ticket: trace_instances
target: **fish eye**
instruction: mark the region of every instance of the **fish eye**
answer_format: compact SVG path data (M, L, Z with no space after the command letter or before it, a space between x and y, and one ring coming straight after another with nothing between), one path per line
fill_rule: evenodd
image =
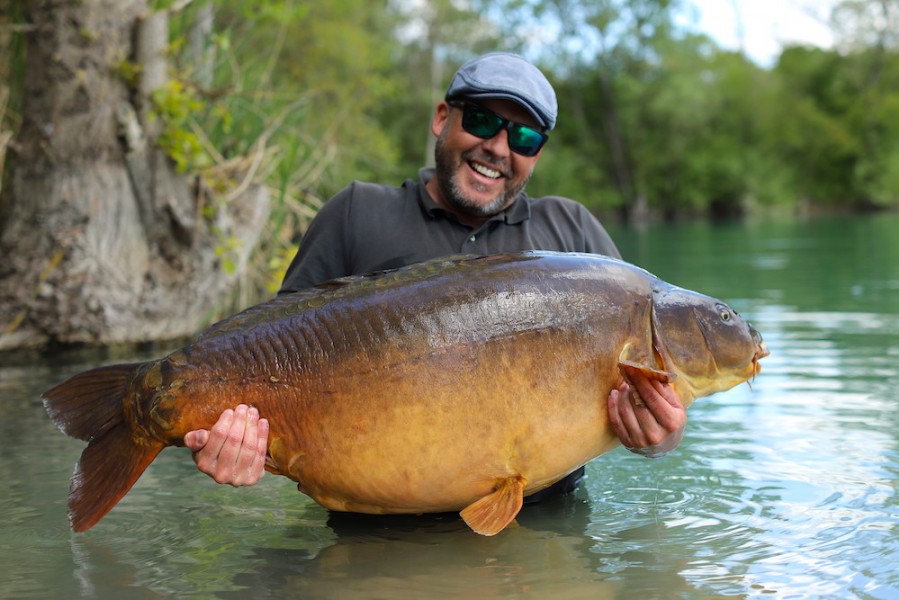
M719 312L719 316L723 322L728 322L733 318L733 313L728 307L721 305L718 306Z

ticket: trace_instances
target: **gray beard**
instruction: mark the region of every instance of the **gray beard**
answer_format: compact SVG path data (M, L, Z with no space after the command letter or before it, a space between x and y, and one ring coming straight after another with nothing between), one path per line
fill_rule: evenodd
M464 195L458 183L455 168L445 150L444 135L440 135L436 141L435 152L435 164L439 187L446 202L454 209L464 214L475 217L490 217L502 211L522 192L529 180L530 175L522 181L520 185L511 186L507 184L502 192L486 204L479 204ZM465 162L465 154L461 160Z

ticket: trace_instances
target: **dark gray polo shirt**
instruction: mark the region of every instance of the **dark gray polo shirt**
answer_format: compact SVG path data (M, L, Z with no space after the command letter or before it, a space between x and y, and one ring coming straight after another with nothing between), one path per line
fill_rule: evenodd
M324 205L311 223L288 270L279 293L296 291L333 278L399 267L451 254L470 254L479 255L530 250L541 250L594 253L621 258L615 244L600 223L580 204L570 199L554 196L532 199L522 193L511 206L474 229L459 222L454 215L439 207L428 194L424 184L433 176L433 169L421 169L418 183L408 178L400 187L354 182L339 192Z
M451 254L472 254L479 255L530 250L542 250L595 253L620 258L620 254L611 238L599 222L581 204L566 198L554 196L532 199L522 193L511 206L474 229L459 222L455 216L436 205L426 190L425 184L433 175L433 169L421 169L418 183L408 178L401 187L355 182L339 192L324 205L311 223L288 270L279 293L297 291L334 278L400 267ZM525 499L526 503L536 502L547 496L573 490L585 471L581 467L550 487Z

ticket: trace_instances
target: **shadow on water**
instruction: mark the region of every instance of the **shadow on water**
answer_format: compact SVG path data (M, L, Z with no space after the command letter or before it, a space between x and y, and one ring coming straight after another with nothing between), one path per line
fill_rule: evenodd
M120 549L104 546L99 539L77 540L72 547L83 567L79 577L83 592L98 593L108 588L112 572L121 577L109 590L133 585L180 594L189 579L193 590L219 598L243 598L251 591L254 598L545 598L549 594L563 598L602 597L657 597L662 591L680 593L696 591L678 572L689 563L686 557L660 559L656 553L642 549L646 544L655 545L662 534L657 523L626 527L597 539L587 533L594 524L592 503L577 495L568 495L525 508L516 525L493 538L478 537L454 514L414 516L371 516L330 513L316 506L304 511L298 522L280 522L276 537L260 540L258 528L253 531L228 529L222 540L246 533L240 545L217 550L231 555L217 569L207 564L208 579L182 573L183 580L178 584L155 581L146 566L134 566L132 557L123 561ZM178 544L178 536L158 535L154 542L163 552ZM608 553L601 548L602 540L630 547ZM654 571L650 578L629 575L647 570Z
M473 534L455 514L415 517L369 517L331 513L326 523L335 536L334 543L312 556L291 549L254 548L253 555L263 567L256 571L235 576L234 582L247 589L267 589L275 596L325 597L339 589L342 598L369 598L373 589L385 597L521 597L546 589L547 581L567 581L568 585L593 589L602 585L600 578L590 576L590 540L586 536L532 528L527 510L520 520L521 525L493 538L484 538ZM585 523L590 509L584 501L572 500L567 507ZM292 535L303 536L301 529ZM239 593L223 597L239 597Z

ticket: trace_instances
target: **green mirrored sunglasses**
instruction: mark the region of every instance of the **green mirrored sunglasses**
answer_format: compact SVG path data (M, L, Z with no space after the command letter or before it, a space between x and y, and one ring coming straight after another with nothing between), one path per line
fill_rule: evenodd
M483 139L491 139L503 129L508 131L508 143L510 150L524 156L531 157L537 154L548 139L548 135L536 128L511 121L484 107L474 103L454 100L447 102L450 106L463 109L462 126L466 132Z

